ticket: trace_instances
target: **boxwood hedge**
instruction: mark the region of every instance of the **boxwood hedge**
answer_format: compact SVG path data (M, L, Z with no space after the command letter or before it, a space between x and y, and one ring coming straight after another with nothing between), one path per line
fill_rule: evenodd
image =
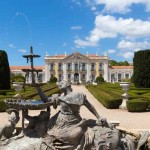
M127 108L129 112L142 112L146 111L146 110L148 107L148 101L141 99L131 99L133 100L128 100L127 103Z

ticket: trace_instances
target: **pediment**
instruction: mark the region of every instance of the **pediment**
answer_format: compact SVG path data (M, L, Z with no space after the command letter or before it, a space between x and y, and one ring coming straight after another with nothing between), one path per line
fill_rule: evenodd
M89 61L90 59L86 56L78 52L75 52L70 55L68 55L65 59L64 57L64 61L73 61L71 62L80 61Z

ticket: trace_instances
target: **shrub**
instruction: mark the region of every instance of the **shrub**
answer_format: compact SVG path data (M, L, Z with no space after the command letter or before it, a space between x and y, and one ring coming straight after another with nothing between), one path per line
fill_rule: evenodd
M0 50L0 90L7 90L11 88L10 83L10 71L8 59L7 54L5 51Z
M101 76L99 76L96 78L96 82L99 83L104 82L104 78Z
M142 112L146 111L146 110L148 107L148 102L142 99L131 99L133 100L128 100L127 103L127 108L129 112Z
M0 112L5 112L7 108L6 104L5 104L4 100L0 100Z
M51 77L49 82L52 83L56 83L57 82L57 78L55 77Z
M21 74L16 74L18 75L12 75L11 80L12 78L12 82L25 82L26 78Z
M117 99L105 100L105 107L109 109L118 109L119 107L122 103L122 99L120 98L121 99Z
M134 83L135 87L137 87L150 88L150 64L149 66L150 62L150 50L140 50L142 51L135 52L134 58L133 58L134 74L133 79L134 77Z

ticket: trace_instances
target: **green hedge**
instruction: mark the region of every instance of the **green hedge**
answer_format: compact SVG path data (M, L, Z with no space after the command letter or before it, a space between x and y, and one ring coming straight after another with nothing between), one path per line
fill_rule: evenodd
M7 107L4 101L5 100L0 100L0 112L5 112Z
M87 85L86 87L92 95L94 95L95 98L105 107L109 109L118 109L122 102L121 94L117 92L113 92L113 91L109 89L108 91L108 86L107 88L105 84L103 87L102 83L100 86Z
M119 107L122 103L122 99L120 98L121 99L117 99L105 100L105 102L104 106L109 109L118 109Z
M133 100L128 100L127 103L127 108L129 112L142 112L146 111L146 110L148 107L148 101L141 99L131 99Z

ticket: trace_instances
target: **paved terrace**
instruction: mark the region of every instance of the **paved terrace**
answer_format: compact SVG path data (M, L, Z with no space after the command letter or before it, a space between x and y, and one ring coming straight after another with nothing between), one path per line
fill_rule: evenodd
M73 85L72 87L74 92L84 92L82 93L86 94L87 98L89 101L96 109L100 115L101 116L107 118L108 121L118 121L120 122L120 126L125 128L134 129L140 129L138 130L145 129L150 129L150 112L136 113L131 113L124 109L107 109L100 104L94 97L93 95L89 93L87 89L82 85L77 86ZM81 116L84 118L89 119L87 118L95 119L95 118L89 111L86 107L82 106L81 109ZM6 113L0 113L0 124L4 124L7 122L8 114ZM29 111L29 114L32 115L38 115L40 111L41 110L37 110L35 111ZM51 113L52 115L58 112L59 108L58 107L55 111L53 108ZM21 125L21 118L18 124Z

